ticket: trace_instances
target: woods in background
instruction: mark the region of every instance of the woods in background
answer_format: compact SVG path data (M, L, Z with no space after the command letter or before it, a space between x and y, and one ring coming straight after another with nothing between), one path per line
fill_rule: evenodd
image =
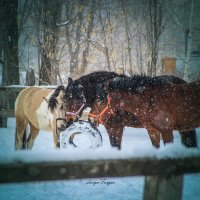
M191 4L190 0L179 1L145 0L77 0L74 1L65 0L2 0L0 4L1 10L0 42L0 64L2 67L2 85L19 84L19 77L23 76L24 72L27 72L27 83L46 84L55 84L64 83L67 76L76 77L97 70L120 71L122 72L153 75L158 75L162 73L162 60L166 57L172 57L181 60L185 60L186 56L185 51L187 44L186 30L190 29ZM194 0L193 5L192 21L193 25L193 44L190 40L190 53L199 51L199 10L200 2ZM35 80L28 81L35 74Z

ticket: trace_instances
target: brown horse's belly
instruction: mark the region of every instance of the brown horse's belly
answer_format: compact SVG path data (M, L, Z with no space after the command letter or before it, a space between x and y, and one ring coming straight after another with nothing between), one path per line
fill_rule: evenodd
M190 130L200 127L200 113L194 113L190 115L185 114L185 118L184 116L177 119L177 123L175 125L175 130L184 131Z

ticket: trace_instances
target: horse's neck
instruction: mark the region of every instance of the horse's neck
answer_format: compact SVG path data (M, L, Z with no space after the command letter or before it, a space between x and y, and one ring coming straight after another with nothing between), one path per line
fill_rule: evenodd
M95 101L97 92L96 86L97 85L93 84L89 86L88 85L84 85L86 86L82 85L87 89L84 91L84 93L86 99L86 103L88 107L92 107Z
M116 105L123 105L123 107L128 107L133 104L131 103L133 96L132 98L131 92L129 96L128 92L122 92L124 91L116 92L118 91L114 91L109 94L109 95L111 99L111 104L115 106ZM134 98L135 99L134 102L134 106L137 106L138 102L138 100L137 102L138 98L136 94ZM113 102L115 103L112 103Z

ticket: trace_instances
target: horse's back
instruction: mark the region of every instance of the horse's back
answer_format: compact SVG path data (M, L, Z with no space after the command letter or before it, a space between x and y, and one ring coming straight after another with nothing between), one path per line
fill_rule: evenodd
M29 87L31 88L27 88L21 91L16 100L15 105L15 117L18 118L25 118L29 120L27 121L31 121L36 127L36 124L38 124L36 114L36 112L44 101L43 97L47 97L51 92L53 90L44 88L36 87Z
M36 105L41 103L44 99L42 98L48 96L48 94L53 90L49 89L46 89L38 87L30 87L25 89L20 92L15 102L15 112L17 112L19 110L23 111L24 110L24 106L28 104L30 106L28 107L36 106Z

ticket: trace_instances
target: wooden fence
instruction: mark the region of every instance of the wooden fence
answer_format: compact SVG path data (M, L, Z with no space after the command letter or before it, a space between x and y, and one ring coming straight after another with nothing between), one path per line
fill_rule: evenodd
M26 86L22 87L8 86L0 86L0 127L7 127L7 118L10 117L14 117L14 107L15 101L17 97L21 90L22 91L25 87L26 89Z
M63 180L90 178L117 177L138 176L145 176L145 182L143 199L148 200L160 200L171 199L175 200L182 199L183 175L187 173L200 173L200 156L195 156L179 158L173 158L167 157L158 159L154 156L151 157L139 158L102 159L96 160L79 160L75 161L71 160L62 161L33 161L29 162L22 159L13 159L13 161L5 163L0 161L0 183L22 182L37 181ZM28 157L33 157L30 152L26 153L31 155ZM49 156L48 155L43 155L44 158Z

